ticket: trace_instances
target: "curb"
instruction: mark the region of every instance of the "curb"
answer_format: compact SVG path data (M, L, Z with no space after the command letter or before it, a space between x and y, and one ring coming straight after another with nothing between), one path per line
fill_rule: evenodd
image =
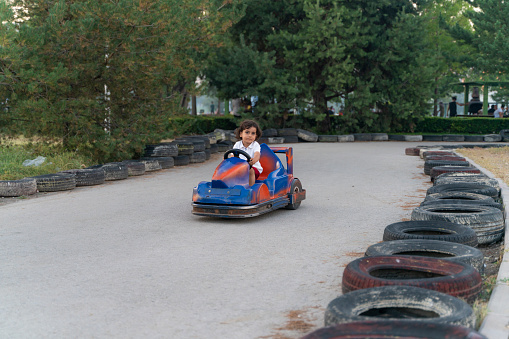
M497 276L496 282L489 300L487 307L487 313L479 329L480 333L491 339L505 339L509 338L509 255L508 251L509 249L509 213L506 207L504 212L505 224L504 252ZM505 182L495 176L489 171L480 166L470 159L462 155L465 159L478 168L485 174L491 178L495 178L499 183L501 190L501 195L504 202L509 202L509 188Z

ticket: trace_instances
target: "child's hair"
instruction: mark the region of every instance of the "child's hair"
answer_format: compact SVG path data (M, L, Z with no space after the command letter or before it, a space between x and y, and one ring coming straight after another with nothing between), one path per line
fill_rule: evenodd
M252 127L256 127L256 139L254 140L258 140L262 135L262 132L259 126L255 121L251 120L244 120L240 125L235 131L235 137L239 140L241 140L240 133L243 131Z

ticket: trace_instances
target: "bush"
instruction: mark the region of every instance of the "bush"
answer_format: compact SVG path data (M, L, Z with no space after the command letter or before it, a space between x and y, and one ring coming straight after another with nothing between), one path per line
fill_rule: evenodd
M238 118L230 115L225 116L185 116L170 118L169 121L169 132L174 137L182 135L205 134L212 132L216 129L233 130L238 126Z
M434 117L427 117L417 123L415 130L416 133L451 134L489 134L498 133L504 129L509 129L509 119L498 119L492 118L472 117L470 118L464 117L446 118Z

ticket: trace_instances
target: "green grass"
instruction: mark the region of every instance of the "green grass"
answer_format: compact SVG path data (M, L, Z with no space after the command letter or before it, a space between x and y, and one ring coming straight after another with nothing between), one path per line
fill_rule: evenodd
M64 170L82 168L93 165L90 160L73 152L59 152L52 148L37 149L31 149L28 145L6 144L2 144L0 148L0 180L15 180L38 175L54 173ZM47 158L42 165L36 167L32 166L22 166L23 162L28 159L33 160L39 156L43 156Z

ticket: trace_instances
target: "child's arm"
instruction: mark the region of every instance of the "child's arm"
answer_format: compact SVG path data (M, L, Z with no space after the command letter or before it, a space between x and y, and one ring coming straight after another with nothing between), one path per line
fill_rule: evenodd
M253 157L252 157L250 162L249 163L251 166L255 164L255 163L259 161L260 157L260 152L255 152Z

